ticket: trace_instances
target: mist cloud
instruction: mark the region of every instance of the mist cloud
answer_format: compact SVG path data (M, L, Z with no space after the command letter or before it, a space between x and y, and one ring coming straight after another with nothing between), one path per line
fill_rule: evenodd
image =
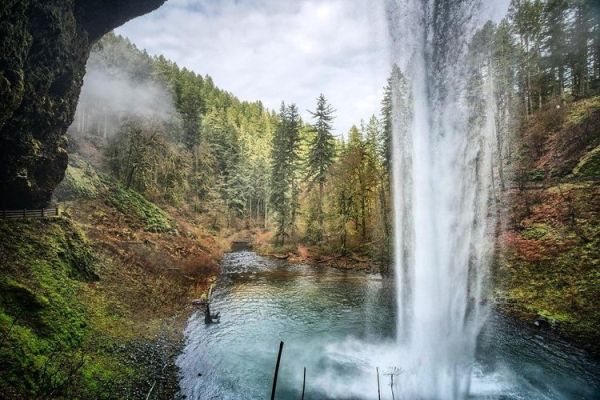
M138 71L129 69L125 67L108 65L101 50L96 50L91 55L86 67L86 71L74 121L70 131L77 133L85 132L107 137L115 133L124 119L132 117L139 117L161 121L170 121L177 117L176 111L172 97L167 88L159 82L154 81L148 71ZM131 68L135 67L139 68L138 64L132 63Z

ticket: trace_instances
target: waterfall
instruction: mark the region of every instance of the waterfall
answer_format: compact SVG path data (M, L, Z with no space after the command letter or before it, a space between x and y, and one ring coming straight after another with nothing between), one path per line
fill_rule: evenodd
M487 271L491 250L490 230L493 226L490 200L493 173L494 109L490 84L472 88L469 67L469 41L477 28L479 4L472 0L388 0L387 11L394 65L393 80L394 106L393 181L395 220L395 263L398 308L397 317L397 339L402 370L402 399L460 399L468 397L477 336L486 317L484 294Z

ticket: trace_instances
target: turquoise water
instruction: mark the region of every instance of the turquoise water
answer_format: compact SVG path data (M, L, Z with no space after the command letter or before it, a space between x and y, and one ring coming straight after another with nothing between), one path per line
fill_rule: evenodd
M380 276L293 264L263 258L251 252L228 253L223 260L223 272L214 295L211 310L222 314L220 324L204 325L204 315L200 312L191 316L186 329L186 346L178 361L181 371L181 388L188 399L270 399L273 373L280 339L284 344L278 383L277 400L300 399L303 369L307 368L306 399L377 399L377 366L380 370L381 399L392 399L389 373L395 373L394 397L401 400L401 386L414 372L394 369L402 355L395 343L394 288ZM498 316L492 316L481 336L476 364L471 369L471 399L600 399L597 367L574 349L558 344L548 343L534 332L515 325Z

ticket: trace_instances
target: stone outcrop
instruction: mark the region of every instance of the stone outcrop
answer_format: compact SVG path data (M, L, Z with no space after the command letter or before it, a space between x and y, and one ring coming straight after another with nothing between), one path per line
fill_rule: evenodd
M47 205L57 184L62 180L68 162L66 132L73 119L85 71L85 66L92 44L103 35L134 17L150 12L163 4L166 0L2 0L0 7L0 208L12 209L37 208Z

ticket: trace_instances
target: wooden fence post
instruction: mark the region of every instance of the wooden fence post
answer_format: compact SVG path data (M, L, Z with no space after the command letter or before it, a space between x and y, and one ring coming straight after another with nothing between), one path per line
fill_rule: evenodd
M304 367L303 382L302 391L301 400L304 400L305 389L306 373L306 367Z
M279 369L281 356L284 343L282 340L280 343L278 355L276 365L274 376L274 378L272 388L271 400L275 400L276 384L277 384L278 372Z
M377 380L378 396L378 400L381 400L380 393L380 384L379 375L379 371L378 367L376 367L377 375Z

